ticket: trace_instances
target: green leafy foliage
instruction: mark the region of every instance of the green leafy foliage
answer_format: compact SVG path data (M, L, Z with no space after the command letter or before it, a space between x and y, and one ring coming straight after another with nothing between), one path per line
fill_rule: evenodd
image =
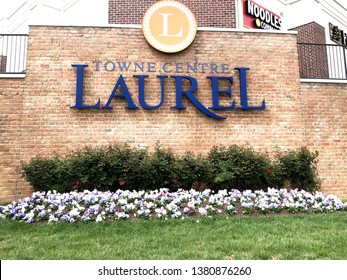
M173 189L174 190L181 188L186 189L185 185L186 186L193 186L197 187L203 184L208 185L212 180L212 176L211 172L212 170L212 166L209 161L205 158L201 156L196 156L191 153L187 153L181 157L177 158L173 170L174 176L173 183L176 183Z
M75 152L71 152L64 156L55 156L48 158L37 157L22 165L23 175L36 191L56 190L60 192L70 191L75 189L82 190L86 189L91 190L96 189L104 191L109 190L115 191L119 188L133 190L148 190L166 188L175 191L180 188L185 189L198 188L203 186L217 190L234 188L241 190L249 189L253 190L271 187L280 188L289 183L294 187L310 191L318 190L319 184L316 165L318 152L311 152L306 148L279 154L275 160L271 160L267 154L256 152L251 147L230 146L226 147L222 146L212 148L207 156L196 155L192 153L187 153L181 156L175 155L173 151L156 146L152 154L147 150L131 148L123 143L95 148L85 147Z
M61 176L63 175L60 171L62 163L60 159L56 156L49 159L46 159L38 157L32 159L29 163L22 166L25 177L31 184L35 190L42 190L44 191L52 189L61 190L62 185L61 184Z
M170 150L164 150L159 147L161 146L156 146L153 154L149 156L145 162L144 167L144 175L143 182L145 185L145 189L162 188L170 188L172 185L172 181L174 178L173 171L173 167L175 163L176 159L172 151ZM139 185L137 188L141 188Z
M291 151L287 153L279 155L278 160L278 169L279 173L278 176L282 182L289 182L292 188L297 188L306 190L311 192L319 189L320 183L317 172L318 152L311 152L306 148L304 147L297 151Z
M213 186L218 189L233 188L241 190L244 189L260 189L268 187L270 182L267 178L272 171L272 167L271 162L267 155L262 154L255 152L251 147L241 147L235 145L227 147L222 146L213 148L208 155L209 160L213 164L215 177L214 175Z

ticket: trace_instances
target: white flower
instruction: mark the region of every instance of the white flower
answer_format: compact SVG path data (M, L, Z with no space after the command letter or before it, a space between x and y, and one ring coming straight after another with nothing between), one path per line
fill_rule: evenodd
M54 215L50 215L49 218L48 223L54 222L57 223L58 221L58 217L57 219Z
M103 218L101 214L99 214L98 216L97 214L96 221L97 222L99 222L103 220Z
M120 205L126 205L127 203L127 199L126 199L122 198L124 199L119 199L118 202Z
M81 213L80 212L77 208L73 208L69 213L70 216L77 216Z
M205 208L200 208L199 207L198 212L203 216L207 215L207 212Z
M148 208L150 209L155 207L155 204L152 202L147 203L143 204Z

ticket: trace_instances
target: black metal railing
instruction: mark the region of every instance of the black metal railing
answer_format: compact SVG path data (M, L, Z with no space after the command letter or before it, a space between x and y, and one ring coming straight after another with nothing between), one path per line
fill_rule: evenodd
M25 73L26 67L27 50L28 40L28 35L16 34L0 34L0 74L14 74Z
M298 43L298 51L300 71L300 78L317 79L330 79L347 80L347 45L322 44L304 43Z

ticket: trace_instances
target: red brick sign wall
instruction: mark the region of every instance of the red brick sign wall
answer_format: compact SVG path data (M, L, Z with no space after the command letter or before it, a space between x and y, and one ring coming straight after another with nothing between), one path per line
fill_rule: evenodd
M117 142L126 142L133 146L153 148L157 142L179 153L190 151L197 153L205 153L215 145L248 144L260 151L267 151L272 154L279 150L293 149L305 146L320 153L320 174L323 180L323 190L347 198L346 133L346 85L336 86L300 85L296 34L198 31L197 36L190 47L177 54L163 54L150 47L144 38L141 29L68 27L44 27L36 26L30 29L26 80L0 80L1 109L0 200L7 201L27 195L32 191L20 176L18 169L20 163L38 155L51 156L53 152L62 153L87 145L96 146ZM165 78L165 102L158 110L146 110L142 108L131 110L125 108L127 102L118 98L111 100L112 109L70 109L75 104L76 82L76 69L70 64L88 64L84 76L84 104L94 105L99 98L102 105L106 103L121 74L134 102L138 106L138 81L133 75L148 75L145 84L147 104L156 105L161 93L159 75L173 75L163 72L163 68L155 67L156 72L129 67L128 71L120 69L118 62L135 63L153 63L157 65L182 63L182 73L176 74L193 76L199 85L195 97L207 107L211 106L211 82L206 76L233 76L232 98L221 95L220 105L230 104L231 99L240 106L238 71L234 67L248 67L247 85L249 106L259 106L262 100L266 100L266 109L262 111L251 111L233 110L218 113L227 118L223 121L211 118L200 112L187 98L183 97L184 110L172 109L176 102L174 78ZM184 67L187 63L214 64L218 66L228 64L230 74L211 73L211 69L194 73ZM227 88L230 84L221 83L220 88ZM111 62L115 63L115 69L111 71ZM99 61L99 70L95 61Z

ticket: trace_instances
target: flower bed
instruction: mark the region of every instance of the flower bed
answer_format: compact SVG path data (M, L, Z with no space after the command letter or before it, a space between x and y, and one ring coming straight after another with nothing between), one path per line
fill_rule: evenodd
M278 213L321 213L347 210L347 203L343 204L335 195L325 195L320 192L314 194L304 191L280 189L270 189L266 191L254 191L222 190L215 193L209 189L202 192L192 190L188 191L180 189L176 192L169 192L167 188L153 191L135 191L119 190L112 192L91 191L63 193L51 192L44 193L36 192L31 196L4 206L0 206L0 218L24 221L28 223L39 222L67 222L71 223L80 222L97 222L106 220L113 221L131 219L174 219L188 217L204 217L261 214Z

